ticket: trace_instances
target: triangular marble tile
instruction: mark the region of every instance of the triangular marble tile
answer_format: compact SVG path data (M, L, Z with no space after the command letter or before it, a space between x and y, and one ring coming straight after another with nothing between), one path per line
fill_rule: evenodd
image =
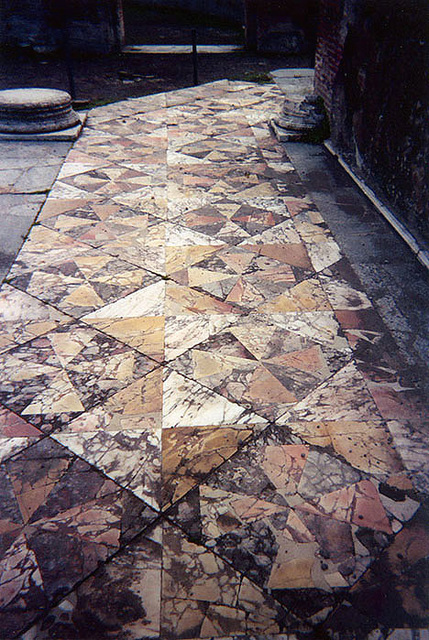
M128 295L115 302L87 315L83 317L83 321L90 324L93 320L97 323L101 321L105 322L109 320L115 321L126 318L153 317L159 317L164 314L165 302L165 282L160 280Z
M154 430L123 429L119 431L107 430L71 432L71 429L54 435L53 438L104 473L122 487L129 490L136 496L155 509L159 509L161 501L161 431Z
M0 352L5 351L13 347L45 334L64 324L68 323L71 319L50 306L43 303L23 292L8 285L4 284L0 293Z
M230 314L222 315L209 315L193 315L167 316L165 319L165 357L166 361L173 360L189 349L206 340L211 336L220 332L224 329L238 322L239 316Z
M26 448L38 440L43 436L43 432L24 420L18 415L4 407L0 406L0 463L16 453Z
M238 404L233 403L195 381L187 378L174 371L165 370L163 398L163 428L170 428L182 426L208 426L217 425L221 426L233 424L254 425L256 429L260 429L267 424L266 420Z
M222 315L239 314L244 311L233 303L225 302L209 294L195 290L189 287L179 285L174 282L166 282L165 316L173 316L203 314L213 315L216 314Z
M200 482L212 471L233 455L240 447L253 433L253 425L230 425L197 427L176 427L172 429L163 429L162 434L162 501L164 505L174 503Z
M300 282L283 293L259 304L254 311L261 313L274 314L296 312L327 311L332 311L327 297L322 287L317 279L313 278Z
M164 252L166 233L166 223L160 218L140 210L133 209L108 200L100 200L100 202L85 203L85 206L76 205L75 209L56 215L52 215L41 223L46 226L66 234L106 253L141 267L150 269L158 273L164 273Z
M162 316L141 316L120 318L116 319L99 317L90 319L87 315L83 320L96 329L108 334L116 339L159 362L164 361L164 348L165 318Z
M307 397L294 407L292 411L285 415L279 420L277 424L286 424L291 421L305 420L310 421L323 420L334 421L343 420L380 421L380 416L375 403L368 389L362 376L354 364L350 363L336 373L329 381L325 382L317 389L311 392Z

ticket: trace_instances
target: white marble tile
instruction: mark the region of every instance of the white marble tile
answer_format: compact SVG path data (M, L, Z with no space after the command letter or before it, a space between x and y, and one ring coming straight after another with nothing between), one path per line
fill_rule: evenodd
M160 281L133 293L117 301L83 317L83 321L91 322L92 320L109 319L125 318L147 316L162 316L164 312L165 296L165 281Z
M165 360L172 360L194 346L202 342L211 336L217 334L225 328L230 326L238 321L238 315L227 314L227 315L182 316L169 317L168 315L165 320Z
M286 220L286 221L273 227L242 242L239 246L242 246L256 244L289 244L287 243L297 244L301 242L299 234L297 233L291 220Z
M187 246L207 246L211 245L218 246L222 246L224 242L215 238L213 238L205 234L177 225L170 224L166 229L166 246L176 246L180 247Z
M61 325L70 322L70 318L50 306L39 301L33 297L4 283L0 295L0 352L39 336L43 335Z
M204 387L197 382L186 378L178 373L166 371L166 377L164 381L163 408L163 428L171 428L181 426L206 426L238 424L255 424L263 426L268 423L265 419L249 411Z
M309 243L307 246L307 250L314 268L316 272L319 272L339 261L342 257L340 249L337 243L333 240L327 239L327 242L315 243Z
M429 490L429 473L428 456L427 435L418 431L412 429L411 426L396 420L391 420L386 423L393 437L396 448L402 460L404 465L410 474L413 484L417 489L427 493Z
M77 433L61 433L53 435L53 438L91 464L102 470L106 475L154 508L159 508L161 477L161 430L140 430L132 429L117 431L84 431Z

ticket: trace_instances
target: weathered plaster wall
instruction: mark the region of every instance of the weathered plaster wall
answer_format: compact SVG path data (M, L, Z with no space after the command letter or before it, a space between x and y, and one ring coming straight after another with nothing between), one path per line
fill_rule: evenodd
M109 52L120 48L124 37L123 27L122 4L120 0L20 0L2 0L0 7L0 44L12 46L29 46L36 50L55 49L64 43L64 26L68 25L67 31L71 48L86 52Z
M268 53L288 53L293 54L314 52L316 40L317 20L319 0L245 0L246 30L246 40L249 48Z
M244 20L244 0L132 0L137 4L149 7L162 7L179 8L185 10L192 11L215 16L243 24Z
M330 116L333 145L347 157L350 163L360 169L370 184L391 205L395 212L419 239L429 240L429 5L428 0L321 0L321 12L318 43L316 55L316 91L324 98Z

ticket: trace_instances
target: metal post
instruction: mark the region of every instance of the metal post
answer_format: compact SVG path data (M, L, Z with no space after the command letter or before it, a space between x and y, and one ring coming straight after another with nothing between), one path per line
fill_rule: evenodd
M63 32L63 49L64 61L68 78L69 90L72 100L76 100L76 93L72 61L70 47L68 29L68 23Z
M193 71L193 85L196 86L198 85L198 68L197 47L197 43L196 30L192 28L192 49Z
M245 31L246 49L250 51L257 51L258 45L258 5L257 0L245 0Z
M62 41L60 48L62 53L63 59L68 81L70 95L73 101L76 99L76 92L70 43L70 22L71 24L70 8L66 5L56 9L57 17L61 26Z
M71 21L70 8L67 2L63 3L53 0L44 0L46 4L47 18L48 26L52 29L53 37L56 41L58 51L64 65L67 77L69 88L69 92L73 101L76 97L76 92L70 44L70 35L69 31Z

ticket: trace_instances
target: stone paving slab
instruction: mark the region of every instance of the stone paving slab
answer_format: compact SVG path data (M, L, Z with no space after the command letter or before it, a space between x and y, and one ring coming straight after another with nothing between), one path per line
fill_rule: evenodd
M0 227L0 279L3 280L12 265L17 253L23 242L27 234L29 229L38 213L46 198L46 195L8 194L0 194L0 208L2 212L2 223Z
M0 143L4 141L13 141L19 143L27 142L31 141L36 142L73 142L78 138L84 125L85 115L83 115L82 120L79 124L62 130L42 133L23 133L19 134L13 133L0 133Z
M46 200L47 194L55 179L70 147L70 143L45 143L0 141L0 206L2 223L0 229L0 281L5 277L41 207Z
M0 143L0 169L21 169L32 168L38 165L44 167L61 166L70 147L68 143L50 143L30 144L24 143L20 144L16 142L6 141ZM46 183L40 178L39 190L41 191L52 186L52 181L50 178Z
M91 111L81 138L75 143L0 293L0 437L1 465L0 627L6 637L43 638L187 639L312 638L387 640L416 637L429 621L425 597L429 535L426 503L429 485L426 443L428 408L418 380L406 378L403 357L283 147L271 136L267 123L284 98L276 86L226 81L111 105Z

